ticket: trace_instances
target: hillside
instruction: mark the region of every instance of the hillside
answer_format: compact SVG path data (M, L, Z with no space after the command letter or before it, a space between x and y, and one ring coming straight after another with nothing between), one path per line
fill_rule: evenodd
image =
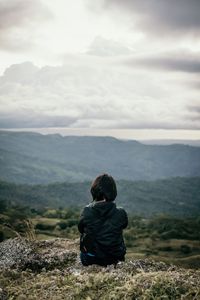
M18 239L8 240L0 244L0 252L1 256L0 267L0 299L55 299L59 300L64 299L82 299L93 300L100 299L104 300L123 299L136 299L140 300L161 299L181 299L185 300L200 299L200 272L197 270L189 270L167 265L162 262L157 262L147 259L133 259L118 264L115 269L113 265L104 268L95 265L87 267L83 267L80 262L78 254L78 243L64 239L57 239L49 241L31 241Z
M178 216L195 216L199 214L200 208L200 177L195 177L193 178L175 178L153 181L138 181L134 182L125 180L117 182L118 194L116 202L118 206L123 206L128 212L146 216L163 213ZM61 183L57 183L46 185L19 185L0 181L0 200L2 205L3 201L14 204L19 204L31 207L40 208L48 207L57 208L61 206L64 207L82 207L91 201L91 196L89 191L91 182L69 183L70 182Z
M112 174L116 179L133 180L150 180L180 176L187 177L200 176L200 147L195 147L187 145L145 145L136 141L124 141L109 137L82 137L68 136L64 137L58 134L50 135L43 135L36 133L10 132L0 131L0 179L7 181L19 183L40 184L64 181L77 182L93 179L98 174L104 172Z

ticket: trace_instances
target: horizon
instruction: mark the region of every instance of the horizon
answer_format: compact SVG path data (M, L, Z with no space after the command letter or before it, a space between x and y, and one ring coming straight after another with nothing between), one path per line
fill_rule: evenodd
M167 140L178 140L182 141L187 140L196 141L200 140L200 132L196 130L193 131L189 130L167 130L159 129L155 130L145 129L107 129L85 128L77 128L55 127L48 128L0 128L0 131L21 132L28 132L39 133L44 135L53 134L59 134L62 136L92 136L113 137L118 139L133 140Z
M137 141L144 144L149 145L161 145L182 144L194 146L200 146L200 138L197 134L194 138L194 135L192 139L189 131L188 138L177 138L176 135L171 137L167 136L165 139L163 136L163 132L160 132L160 135L152 135L147 137L144 131L141 135L141 131L136 133L133 131L131 135L129 131L124 132L124 130L120 133L118 129L117 132L113 132L102 130L92 130L88 131L88 129L79 128L71 130L70 128L15 128L5 129L0 128L0 132L29 133L37 133L43 135L51 135L58 134L63 137L106 137L115 138L119 140L126 141Z

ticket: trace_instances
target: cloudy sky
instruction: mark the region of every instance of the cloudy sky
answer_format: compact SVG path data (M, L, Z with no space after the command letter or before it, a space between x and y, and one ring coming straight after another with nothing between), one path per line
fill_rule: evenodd
M42 128L59 128L53 131L64 132L71 134L99 134L130 138L200 138L200 0L73 0L0 0L0 53L1 57L0 72L0 128L28 128L38 130Z

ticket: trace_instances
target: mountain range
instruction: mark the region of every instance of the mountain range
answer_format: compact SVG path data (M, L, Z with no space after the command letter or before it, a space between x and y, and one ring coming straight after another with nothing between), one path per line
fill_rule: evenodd
M179 144L167 145L146 145L137 141L131 140L126 141L117 139L112 137L67 136L63 136L56 134L43 135L38 133L26 132L18 132L0 131L0 180L23 184L47 184L55 182L81 182L94 179L97 175L105 172L111 174L116 180L153 180L179 176L182 177L191 177L200 176L200 147Z

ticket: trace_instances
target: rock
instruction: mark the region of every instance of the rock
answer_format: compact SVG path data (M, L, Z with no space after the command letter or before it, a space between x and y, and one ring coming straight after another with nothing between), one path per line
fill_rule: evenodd
M26 239L20 238L16 238L14 239L9 239L5 241L0 244L0 258L1 256L0 265L0 269L15 268L22 270L29 269L33 271L49 270L56 268L61 268L68 265L69 263L72 264L77 260L77 256L76 243L65 239L56 239L45 241L30 241Z
M0 289L0 300L7 300L8 298L7 292L1 288Z
M30 256L34 254L34 248L31 244L31 243L24 239L20 238L16 238L12 239L9 239L1 243L0 244L0 258L1 256L0 263L0 269L4 269L14 267L18 265L22 264L30 258Z

